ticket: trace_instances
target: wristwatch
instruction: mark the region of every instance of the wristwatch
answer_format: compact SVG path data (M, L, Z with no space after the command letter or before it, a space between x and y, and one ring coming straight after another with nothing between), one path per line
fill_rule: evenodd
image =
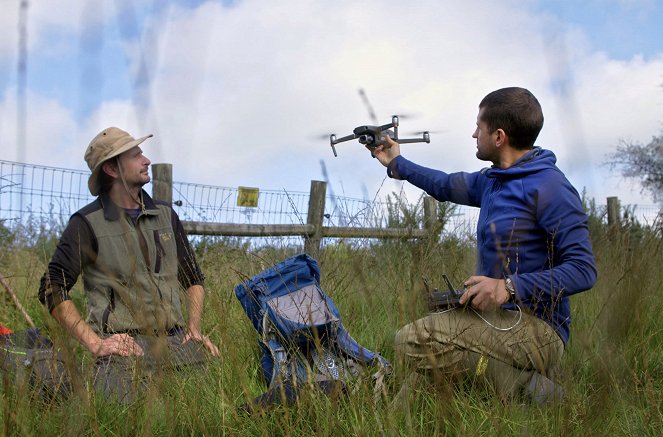
M508 302L515 302L516 298L516 291L512 281L510 277L505 278L505 288L506 290L510 295Z

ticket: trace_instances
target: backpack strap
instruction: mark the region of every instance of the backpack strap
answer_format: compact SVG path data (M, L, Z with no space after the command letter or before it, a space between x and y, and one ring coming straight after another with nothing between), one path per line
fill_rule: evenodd
M355 360L366 365L380 365L384 367L391 367L390 363L378 353L372 351L365 348L352 338L342 324L339 324L336 337L336 341L338 346L341 351Z
M304 382L308 380L309 372L301 360L289 355L287 350L280 340L276 331L271 324L267 313L264 313L262 323L262 344L271 356L271 361L272 367L269 376L268 387L279 383L279 375L282 383L294 383L295 387L299 382ZM265 364L269 363L263 363L263 371L267 370Z
M267 385L270 386L277 382L280 374L283 376L283 372L287 370L288 355L285 349L281 343L277 340L273 334L263 342L271 356L272 362L272 368L270 377Z
M386 391L385 378L391 375L393 372L391 365L383 356L376 352L371 351L358 344L358 342L352 338L342 324L339 324L336 341L340 350L355 360L366 365L374 365L379 368L372 376L374 383L374 404L377 405L386 395Z

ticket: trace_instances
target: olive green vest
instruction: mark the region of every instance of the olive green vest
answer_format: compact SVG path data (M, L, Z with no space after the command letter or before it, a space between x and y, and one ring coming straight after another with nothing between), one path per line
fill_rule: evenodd
M167 206L158 205L141 213L136 226L124 211L112 205L117 213L117 219L109 219L102 208L84 216L91 226L98 243L97 261L83 267L84 286L88 299L88 323L99 334L132 331L149 333L166 331L176 326L185 326L182 314L182 289L178 280L178 262L176 242L171 222L171 211Z

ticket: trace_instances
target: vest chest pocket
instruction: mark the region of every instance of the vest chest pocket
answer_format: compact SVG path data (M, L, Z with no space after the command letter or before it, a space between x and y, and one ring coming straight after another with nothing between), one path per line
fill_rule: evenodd
M156 253L154 269L154 273L159 273L161 268L161 264L162 260L165 255L165 251L161 243L160 235L159 230L153 230L153 234L155 245Z
M170 229L166 230L162 229L156 229L152 231L155 248L155 254L154 273L161 273L163 269L169 269L169 263L177 262L177 249L174 238L174 234Z
M110 315L115 309L115 295L114 291L111 287L108 291L108 300L109 300L108 304L104 310L102 314L101 320L102 328L102 332L106 333L110 331L110 328L108 322Z

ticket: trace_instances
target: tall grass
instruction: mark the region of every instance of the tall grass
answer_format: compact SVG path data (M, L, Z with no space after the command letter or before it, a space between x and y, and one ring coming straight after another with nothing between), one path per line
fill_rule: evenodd
M256 334L235 298L234 285L296 252L294 248L272 248L250 251L244 246L206 241L197 247L199 260L207 277L204 329L219 344L223 355L203 370L193 370L164 375L141 400L126 408L96 397L85 376L91 367L89 355L65 340L36 299L40 279L52 250L50 241L28 247L8 242L0 253L0 267L37 324L46 328L54 340L77 353L79 388L70 399L54 403L30 395L5 376L2 387L2 430L5 435L410 435L658 435L663 432L663 288L663 237L650 229L633 226L611 230L596 222L591 230L600 279L594 289L572 298L573 314L572 332L563 363L564 386L568 397L561 403L544 407L500 400L486 387L470 383L461 387L422 387L409 399L409 408L392 408L389 403L399 386L397 378L391 381L383 401L374 405L371 377L361 378L354 394L334 399L313 392L307 393L293 407L281 407L250 417L236 407L266 390L260 376ZM351 334L361 343L393 360L393 335L400 326L425 314L422 275L441 286L443 272L458 284L474 270L474 249L469 242L447 240L440 242L390 241L357 247L341 242L325 248L320 255L323 288L333 297ZM26 325L8 299L1 297L0 322L18 330ZM73 293L78 304L84 303L79 284Z

